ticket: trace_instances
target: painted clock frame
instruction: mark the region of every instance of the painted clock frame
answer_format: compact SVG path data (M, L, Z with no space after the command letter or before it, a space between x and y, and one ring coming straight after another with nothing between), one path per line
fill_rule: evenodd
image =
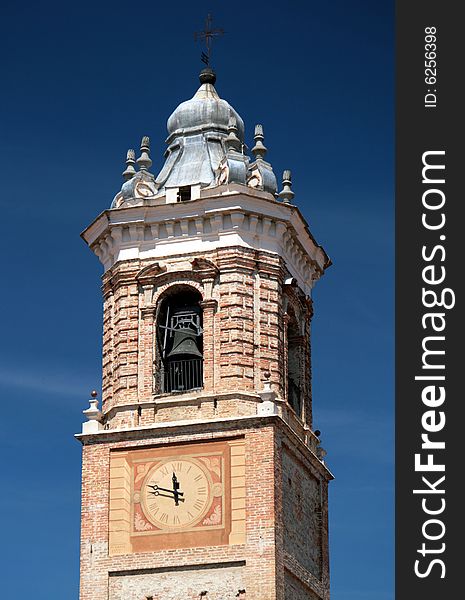
M243 438L185 444L177 444L111 451L110 462L109 550L110 555L137 552L147 552L168 549L245 543L245 447ZM154 470L163 465L185 461L200 465L209 481L209 504L200 517L189 525L164 527L147 512L147 495L143 487L147 485Z

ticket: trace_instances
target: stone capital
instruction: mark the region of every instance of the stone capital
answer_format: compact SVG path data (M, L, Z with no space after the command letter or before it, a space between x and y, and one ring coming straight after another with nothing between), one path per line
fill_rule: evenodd
M218 305L218 301L217 300L213 298L209 298L204 300L200 302L200 305L204 312L208 311L212 311L212 312L216 311Z

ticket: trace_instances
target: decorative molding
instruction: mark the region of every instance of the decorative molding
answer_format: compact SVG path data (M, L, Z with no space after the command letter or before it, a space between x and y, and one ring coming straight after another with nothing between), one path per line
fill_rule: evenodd
M216 312L218 305L218 300L214 298L209 298L200 302L200 305L204 312L208 310L210 310L214 312Z
M149 265L140 270L137 274L135 278L139 283L144 284L152 282L157 276L167 271L167 266L162 266L157 262Z
M107 269L122 260L139 259L159 260L173 255L194 254L205 246L205 250L236 246L241 246L268 251L284 258L292 275L307 294L331 262L323 250L315 241L297 207L273 200L268 193L234 184L230 184L212 189L201 191L201 197L188 202L139 206L107 211L100 216L82 235Z

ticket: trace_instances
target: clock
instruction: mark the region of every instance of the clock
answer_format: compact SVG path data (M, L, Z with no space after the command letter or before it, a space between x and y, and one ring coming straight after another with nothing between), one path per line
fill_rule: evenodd
M142 485L140 495L143 513L148 520L159 529L168 531L196 526L206 514L211 506L215 493L221 492L222 487L214 486L211 474L204 463L192 457L175 456L161 461L150 469Z
M110 456L109 555L159 551L157 550L235 544L243 544L245 540L246 499L245 466L245 445L243 437L238 436L230 439L202 440L196 443L187 443L160 445L115 450Z

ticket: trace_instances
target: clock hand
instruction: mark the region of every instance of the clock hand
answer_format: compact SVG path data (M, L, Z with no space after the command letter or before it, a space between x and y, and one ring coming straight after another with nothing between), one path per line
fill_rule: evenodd
M172 490L168 489L155 485L148 484L146 485L154 490L148 493L158 496L168 497L169 498L173 498L177 507L180 501L184 502L185 499L179 497L184 495L183 493L176 490ZM174 495L170 496L166 494L159 493L163 491Z
M174 496L160 492L158 490L156 491L152 491L148 493L153 495L159 497L157 496L165 497L169 498L174 499Z
M179 491L178 493L179 487L179 483L177 479L176 475L173 471L172 479L173 487L173 493L176 507L177 506L179 505Z
M176 475L173 471L172 482L173 480L173 489L177 490L177 488L178 490L180 485L179 483Z
M177 502L176 503L176 498L173 494L172 496L164 493L162 493L157 490L156 491L152 491L148 492L148 493L158 497L158 496L170 498L175 500L175 503L177 507L179 504L179 502L185 502L185 499L183 498L177 498ZM171 490L170 493L173 493Z
M163 488L158 485L153 485L147 484L147 485L156 491L160 490L163 492L169 492L170 494L174 494L175 492L175 490L168 490L167 488ZM178 493L180 493L179 491Z
M179 504L180 496L183 496L183 492L179 492L180 483L179 483L175 473L173 472L172 480L173 484L173 491L175 503L176 506L180 505Z

